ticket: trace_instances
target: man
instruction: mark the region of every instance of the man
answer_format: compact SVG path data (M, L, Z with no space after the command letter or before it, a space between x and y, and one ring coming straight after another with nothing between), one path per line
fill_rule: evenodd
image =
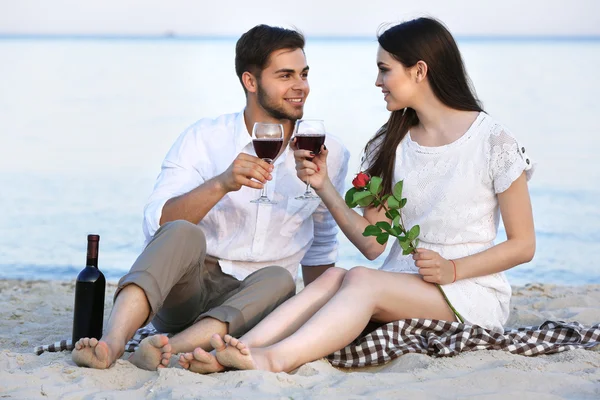
M246 95L246 107L242 112L199 121L182 133L166 156L154 189L144 210L144 230L147 246L126 275L120 280L106 331L101 340L84 338L76 343L72 358L78 365L99 368L108 368L123 354L125 345L139 328L150 322L161 332L175 333L172 337L157 335L146 338L128 360L141 368L152 370L168 365L171 355L200 349L205 362L199 369L208 372L222 369L211 354L210 337L214 334L242 335L276 307L295 294L294 278L301 263L306 285L333 265L337 256L337 226L324 205L319 202L293 199L304 191L304 183L297 178L293 153L287 146L296 120L302 118L304 104L309 93L303 35L295 31L260 24L241 36L236 45L236 71ZM284 147L272 165L255 156L250 133L255 122L281 123L284 127ZM329 169L338 190L342 192L347 169L348 151L330 135L327 139ZM278 201L276 205L258 205L251 202L268 179L269 198Z

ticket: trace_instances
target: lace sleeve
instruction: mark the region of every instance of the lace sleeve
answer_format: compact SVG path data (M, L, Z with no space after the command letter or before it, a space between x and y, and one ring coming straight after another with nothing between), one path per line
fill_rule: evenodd
M499 193L503 192L510 187L513 182L526 170L527 182L531 177L535 168L533 162L526 152L526 148L515 139L510 132L500 125L495 125L489 138L489 168L494 187L495 193Z

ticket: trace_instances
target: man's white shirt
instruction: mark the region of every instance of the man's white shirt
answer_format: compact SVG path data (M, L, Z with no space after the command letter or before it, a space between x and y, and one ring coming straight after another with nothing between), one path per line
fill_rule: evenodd
M313 266L335 263L337 259L338 243L337 238L338 228L332 216L322 202L299 200L294 198L304 192L306 185L297 177L293 152L287 146L274 163L273 179L267 185L268 197L278 203L274 205L258 205L249 201L259 197L261 191L243 186L239 191L227 193L198 224L204 231L207 241L207 252L218 259L223 271L241 280L258 269L272 265L284 267L296 278L299 264ZM201 119L182 133L171 148L162 164L161 170L144 210L143 228L147 244L158 229L163 207L169 199L189 192L208 180L224 172L241 152L256 156L242 112L223 115L213 119ZM339 140L328 133L325 143L329 152L327 161L329 176L339 193L343 193L348 164L349 153Z

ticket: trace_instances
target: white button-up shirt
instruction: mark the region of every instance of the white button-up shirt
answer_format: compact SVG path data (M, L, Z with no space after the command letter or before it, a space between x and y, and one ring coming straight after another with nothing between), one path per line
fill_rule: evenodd
M299 264L307 266L325 265L337 262L337 236L338 228L332 216L322 202L298 200L294 198L304 193L306 185L297 177L293 152L287 147L274 162L273 179L267 183L268 198L279 202L275 205L260 205L249 202L260 196L260 190L245 187L224 196L199 223L207 238L207 253L217 258L223 271L240 279L265 266L276 265L286 268L296 279ZM163 163L153 191L145 207L143 227L147 243L158 229L163 207L169 199L189 192L210 179L224 172L241 152L256 156L242 112L223 115L215 119L203 119L195 123L181 134L168 153ZM330 178L338 191L342 193L347 172L349 152L333 135L327 135L325 143L329 152L327 163Z

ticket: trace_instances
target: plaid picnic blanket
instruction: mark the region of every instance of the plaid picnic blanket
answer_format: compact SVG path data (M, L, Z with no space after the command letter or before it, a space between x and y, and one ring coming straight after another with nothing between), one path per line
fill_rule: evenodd
M441 357L454 356L461 352L486 349L507 351L513 354L528 356L557 353L578 348L590 348L600 344L600 323L587 328L577 322L547 321L536 327L525 327L497 332L474 325L436 320L408 319L389 323L364 336L357 339L351 344L327 357L331 364L338 367L358 367L384 364L406 353L418 353Z
M547 321L536 327L526 327L497 332L474 325L455 322L423 319L407 319L389 323L380 327L364 336L357 338L353 343L326 357L332 365L338 367L356 367L380 365L388 362L406 353L418 353L443 357L456 355L461 352L485 349L490 350L501 350L524 356L532 356L556 353L579 348L589 348L600 345L600 323L587 328L577 322ZM138 330L126 347L126 352L132 352L145 337L159 333L151 325ZM49 345L35 347L36 355L46 352L54 352L74 349L71 340L65 340Z

